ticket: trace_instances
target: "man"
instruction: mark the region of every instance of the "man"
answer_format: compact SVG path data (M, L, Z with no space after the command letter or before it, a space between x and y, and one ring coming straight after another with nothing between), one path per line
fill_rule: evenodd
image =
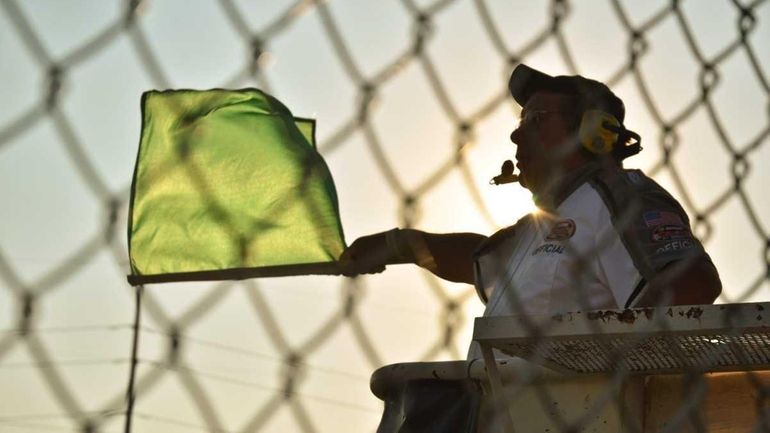
M510 137L517 147L516 156L520 184L531 191L539 210L489 237L472 233L434 234L411 229L398 229L359 238L342 254L341 261L347 275L381 272L388 263L414 263L447 280L475 284L480 297L486 304L485 315L529 314L551 315L575 310L712 303L721 291L721 282L712 261L692 233L687 215L677 201L661 187L638 170L623 170L621 160L640 151L639 136L623 127L625 109L621 100L604 84L578 76L551 76L520 64L510 78L509 89L516 102L522 106L521 121Z

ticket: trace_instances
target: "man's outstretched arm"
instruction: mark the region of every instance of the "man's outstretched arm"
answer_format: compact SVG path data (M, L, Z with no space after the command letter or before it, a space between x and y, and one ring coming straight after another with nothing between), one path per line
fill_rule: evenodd
M387 264L412 263L428 270L444 280L474 284L473 253L487 237L473 233L460 233L438 234L428 233L413 229L395 229L390 231L362 237L353 242L343 253L340 259L344 274L350 276L366 273L375 273L382 272Z

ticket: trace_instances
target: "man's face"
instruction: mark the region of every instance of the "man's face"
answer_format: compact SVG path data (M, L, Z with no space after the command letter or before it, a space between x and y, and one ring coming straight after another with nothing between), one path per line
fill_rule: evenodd
M523 108L521 115L521 122L511 135L511 141L517 145L516 156L516 165L520 171L520 183L534 193L542 193L548 184L564 173L569 156L575 152L571 149L571 131L567 121L568 115L565 110L569 105L569 96L546 92L538 92L531 96Z

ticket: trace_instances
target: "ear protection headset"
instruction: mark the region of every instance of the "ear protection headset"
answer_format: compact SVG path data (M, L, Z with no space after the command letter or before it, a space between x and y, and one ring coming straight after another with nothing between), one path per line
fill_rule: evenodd
M590 108L583 113L578 130L578 137L582 146L593 154L603 155L612 153L613 155L622 159L641 152L641 139L638 134L625 128L613 115L604 111Z
M577 96L582 114L577 132L581 146L591 153L600 155L611 154L617 161L641 152L641 137L634 132L626 129L621 122L625 111L622 101L604 84L578 75L572 76L552 76L520 63L512 73L508 83L509 90L515 101L523 107L534 93L542 90ZM610 113L616 113L619 118ZM601 110L602 106L607 111Z
M625 158L639 153L642 149L640 136L636 133L627 129L611 114L601 110L589 109L583 113L578 130L578 136L581 146L593 154L601 155L612 154L615 159L619 161ZM506 159L501 168L501 173L490 180L489 184L498 185L519 181L519 175L513 174L514 168L512 161Z

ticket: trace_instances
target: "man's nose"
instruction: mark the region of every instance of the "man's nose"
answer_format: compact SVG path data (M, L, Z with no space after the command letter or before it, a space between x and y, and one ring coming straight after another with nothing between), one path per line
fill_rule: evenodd
M515 128L510 135L510 139L514 144L519 145L520 145L522 136L521 137L521 132L520 128Z

